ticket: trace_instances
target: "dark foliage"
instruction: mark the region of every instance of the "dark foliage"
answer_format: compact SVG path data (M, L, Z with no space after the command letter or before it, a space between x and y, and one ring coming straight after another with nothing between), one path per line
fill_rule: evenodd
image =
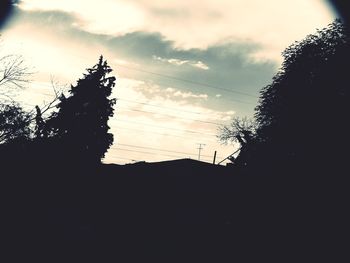
M34 134L35 132L35 137L36 139L41 138L47 138L47 133L45 127L45 122L42 116L42 112L40 108L37 106L34 108L36 109L35 124L35 129Z
M24 112L22 108L16 104L12 103L13 104L0 104L0 143L9 143L16 139L20 139L29 138L31 130L29 126L30 122L30 116L28 113Z
M108 133L109 127L107 123L109 118L113 116L113 106L115 103L115 99L108 99L115 84L115 77L106 77L112 70L103 59L101 56L97 65L92 68L87 69L88 73L84 74L84 78L78 80L77 85L71 87L70 93L70 97L61 96L58 106L58 112L53 113L46 123L46 132L50 137L54 137L61 140L63 144L66 144L72 154L75 154L75 158L80 158L85 161L100 162L107 150L113 142L113 134Z
M315 34L307 36L303 41L294 43L283 52L284 60L282 67L273 79L272 83L261 90L260 102L256 109L256 118L258 123L257 136L261 145L261 153L257 158L262 158L272 166L276 163L294 165L316 165L320 162L332 163L341 161L345 152L349 131L347 120L350 106L348 70L350 66L350 41L348 29L337 19L329 27L319 31Z
M276 247L284 242L286 248L297 247L291 254L303 252L301 245L306 248L305 253L322 259L331 250L333 255L343 255L347 244L344 239L349 219L344 209L348 204L349 196L348 192L349 180L348 172L349 124L350 101L348 72L350 67L350 36L347 27L337 20L326 28L293 44L283 52L284 60L282 67L273 79L271 84L262 89L259 104L256 109L256 133L246 149L250 152L242 152L241 159L234 167L240 168L240 164L248 163L243 169L236 169L232 172L245 177L245 187L240 194L242 207L234 214L245 213L245 222L239 221L245 227L253 222L254 229L253 237L258 238L263 228L269 228L269 234L265 233L266 237L274 237ZM316 252L315 247L323 248ZM247 206L252 210L246 211ZM240 133L231 133L235 136ZM242 140L243 145L247 142ZM264 246L267 242L259 245Z
M349 126L347 122L349 112L350 102L348 71L350 67L350 37L348 29L340 20L336 20L326 28L318 31L314 34L308 36L302 41L294 43L283 52L284 61L280 70L274 77L272 83L262 89L259 103L255 113L256 127L246 127L240 124L237 120L233 120L231 127L226 127L221 132L221 139L237 141L246 149L239 154L240 161L236 160L237 165L250 163L249 169L258 170L264 167L270 172L275 169L282 170L286 167L292 167L296 170L301 169L325 170L316 167L321 163L329 169L337 169L339 172L346 162L345 158L349 139Z

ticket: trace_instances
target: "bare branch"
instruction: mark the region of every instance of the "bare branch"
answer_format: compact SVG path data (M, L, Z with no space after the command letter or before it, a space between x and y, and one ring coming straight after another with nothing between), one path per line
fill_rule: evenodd
M241 118L235 117L234 119L233 117L231 124L228 126L221 126L219 129L219 135L217 136L220 142L224 144L232 143L237 142L241 144L241 145L247 142L256 132L256 123L253 119L249 119L245 117Z
M4 93L0 93L0 97L4 97L10 101L11 103L15 103L16 101L10 96Z
M49 103L45 104L44 105L42 108L40 108L42 114L50 110L51 109L56 107L59 102L60 97L63 93L65 88L61 86L61 87L58 88L59 84L60 85L58 81L57 82L51 74L51 80L50 78L52 90L53 88L54 97Z
M6 87L13 86L17 88L24 88L26 83L30 82L30 76L34 73L31 72L29 67L25 65L23 57L19 55L7 55L0 58L0 87Z
M53 91L53 98L48 102L47 103L44 101L42 106L39 107L41 114L43 114L47 112L56 107L59 103L60 97L63 95L66 88L66 87L61 85L57 80L56 81L52 75L50 81L51 82L51 86ZM35 107L31 112L31 113L35 111ZM36 118L34 117L30 120L34 120Z

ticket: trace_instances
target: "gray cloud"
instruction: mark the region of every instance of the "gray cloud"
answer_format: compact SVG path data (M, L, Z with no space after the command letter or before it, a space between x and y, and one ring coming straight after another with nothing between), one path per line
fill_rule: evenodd
M141 71L133 71L117 65L116 72L127 72L137 79L154 83L166 88L173 87L186 92L209 94L209 99L204 103L213 107L220 107L227 110L233 108L239 114L252 114L254 105L235 102L236 100L256 103L257 99L240 94L212 88L161 76L142 72L147 71L163 75L167 75L224 89L253 94L257 96L260 89L271 81L272 77L276 70L276 63L270 61L260 62L252 60L250 55L261 48L258 44L250 42L231 42L219 44L203 49L183 49L175 48L174 42L167 40L160 33L133 32L118 36L95 34L84 31L79 28L80 20L72 14L56 11L27 11L17 10L20 23L31 23L40 30L48 30L50 34L66 41L73 41L100 46L102 50L107 50L113 57L108 60L120 59L138 64ZM177 65L154 58L156 57L181 60L200 61L209 67L208 71L194 67L189 64ZM216 96L219 92L222 96Z

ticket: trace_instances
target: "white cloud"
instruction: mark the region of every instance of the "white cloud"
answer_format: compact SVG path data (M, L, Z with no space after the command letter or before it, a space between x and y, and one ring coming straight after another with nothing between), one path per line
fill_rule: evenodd
M159 60L168 62L168 63L176 65L181 65L189 63L189 61L187 60L171 59L168 59L168 60L157 57L159 58Z
M172 94L176 97L189 98L198 98L207 100L208 96L207 94L195 94L191 92L186 92L176 91L176 92Z
M208 70L209 68L207 65L200 61L195 62L197 63L190 64L193 66L204 70Z
M209 66L205 64L201 61L185 60L176 59L174 58L168 59L157 56L153 56L153 59L163 62L164 62L178 66L185 65L190 65L190 66L198 68L204 70L208 70L209 68Z
M230 115L234 115L235 113L235 111L228 111L226 112L225 113L225 114Z
M170 87L162 87L158 85L154 84L144 83L144 85L141 85L135 88L139 91L145 94L152 95L156 95L161 98L169 98L176 99L174 98L189 99L196 99L207 100L209 96L207 94L201 93L195 93L188 91L181 91L181 90Z
M120 59L114 59L112 62L118 65L118 64L124 66L134 66L139 67L140 65L136 63Z
M176 89L172 88L169 87L165 89L166 92L170 92L171 93L175 92L175 90Z
M60 10L76 14L82 22L78 26L91 32L118 35L133 31L159 32L167 39L175 41L176 47L184 49L195 48L205 48L218 43L234 41L251 41L262 44L263 49L253 56L254 60L270 58L280 61L280 52L294 41L304 38L308 34L314 32L316 28L322 28L332 21L335 15L325 0L296 0L292 1L270 0L263 1L259 0L203 0L199 1L193 0L162 1L158 0L153 1L143 0L133 1L115 0L88 1L84 0L22 0L21 8L28 10L38 9L43 10ZM203 64L197 64L199 68Z

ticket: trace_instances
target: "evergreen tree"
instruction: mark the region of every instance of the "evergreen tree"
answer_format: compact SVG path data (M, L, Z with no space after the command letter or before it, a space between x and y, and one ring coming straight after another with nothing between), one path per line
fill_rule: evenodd
M116 100L107 98L111 95L112 89L115 85L115 77L109 77L107 76L112 70L103 59L102 55L97 63L94 67L87 69L87 73L83 78L78 80L76 86L72 86L69 92L71 96L65 97L63 94L60 98L60 102L57 106L59 110L51 116L47 122L48 131L50 135L58 139L64 144L71 154L75 154L74 158L95 163L100 162L106 152L113 142L113 134L108 133L109 127L107 123L109 118L113 116L113 106Z

